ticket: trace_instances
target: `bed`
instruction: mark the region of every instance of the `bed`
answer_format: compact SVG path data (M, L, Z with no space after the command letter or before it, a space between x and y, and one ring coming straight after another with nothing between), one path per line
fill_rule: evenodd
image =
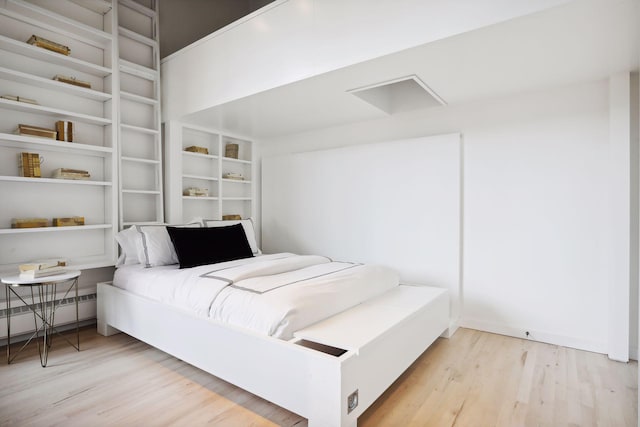
M205 243L222 231L204 231L189 227L137 226L119 234L123 255L112 283L98 283L98 332L106 336L122 331L210 373L302 416L308 418L310 426L355 426L359 415L381 395L384 391L449 326L449 304L447 290L433 287L400 285L396 273L382 266L335 261L319 256L284 253L264 255L258 252L250 223L205 222L206 228L235 229L236 235L244 234L243 251L251 251L251 256L208 263L209 259L199 260L193 265L184 261L186 249L202 257L197 235L206 234ZM180 242L171 232L185 237L185 242Z

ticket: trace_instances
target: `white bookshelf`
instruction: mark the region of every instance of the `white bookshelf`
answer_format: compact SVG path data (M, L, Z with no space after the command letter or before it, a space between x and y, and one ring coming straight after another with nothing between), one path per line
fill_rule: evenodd
M113 265L117 254L114 234L117 230L118 183L117 132L118 103L112 90L118 71L114 66L118 49L116 36L111 29L117 28L116 6L112 1L92 0L1 0L0 5L0 95L10 95L37 100L37 105L0 98L0 193L3 199L0 205L0 272L13 272L18 264L34 259L62 257L77 269L92 268ZM26 124L54 130L57 120L72 121L74 128L74 142L17 134L18 124ZM84 216L86 225L69 227L11 228L12 218L46 218L50 224L53 217ZM23 152L37 153L42 160L42 178L19 176L18 155ZM33 34L70 47L70 55L65 55L26 43ZM52 172L58 168L88 169L92 177L88 180L65 180L52 178ZM73 77L91 84L90 89L53 80L54 75Z
M239 215L243 218L253 217L255 213L255 191L252 178L254 174L254 165L252 153L252 142L246 138L227 135L214 129L200 127L175 121L164 123L165 147L165 170L166 210L168 222L181 223L196 217L208 219L221 219L223 215ZM225 157L225 146L229 143L239 144L238 159ZM190 187L208 189L209 196L196 196L184 195L184 191ZM208 149L208 154L185 151L190 145ZM244 180L227 179L222 177L228 173L242 174Z

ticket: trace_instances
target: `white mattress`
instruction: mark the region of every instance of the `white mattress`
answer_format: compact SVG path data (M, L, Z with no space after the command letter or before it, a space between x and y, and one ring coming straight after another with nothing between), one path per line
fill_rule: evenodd
M290 339L295 331L336 314L398 286L398 277L395 271L378 265L364 265L334 262L319 256L304 256L282 253L184 269L176 265L145 268L140 264L124 266L117 269L114 278L114 286L145 297L192 312L199 316L242 327L281 339Z

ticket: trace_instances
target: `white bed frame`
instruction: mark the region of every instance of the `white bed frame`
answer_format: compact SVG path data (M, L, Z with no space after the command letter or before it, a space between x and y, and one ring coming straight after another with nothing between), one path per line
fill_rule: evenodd
M295 333L292 340L284 341L195 316L188 312L135 295L106 283L99 283L97 305L98 333L107 336L122 331L235 385L308 419L310 427L357 426L357 418L449 327L449 297L446 289L402 285L380 296Z

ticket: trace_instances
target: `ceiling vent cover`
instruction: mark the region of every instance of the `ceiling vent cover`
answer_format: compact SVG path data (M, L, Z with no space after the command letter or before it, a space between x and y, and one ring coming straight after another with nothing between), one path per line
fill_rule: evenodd
M388 114L392 114L446 105L446 102L440 97L415 75L404 77L360 88L350 90L346 91L356 96L364 101Z

